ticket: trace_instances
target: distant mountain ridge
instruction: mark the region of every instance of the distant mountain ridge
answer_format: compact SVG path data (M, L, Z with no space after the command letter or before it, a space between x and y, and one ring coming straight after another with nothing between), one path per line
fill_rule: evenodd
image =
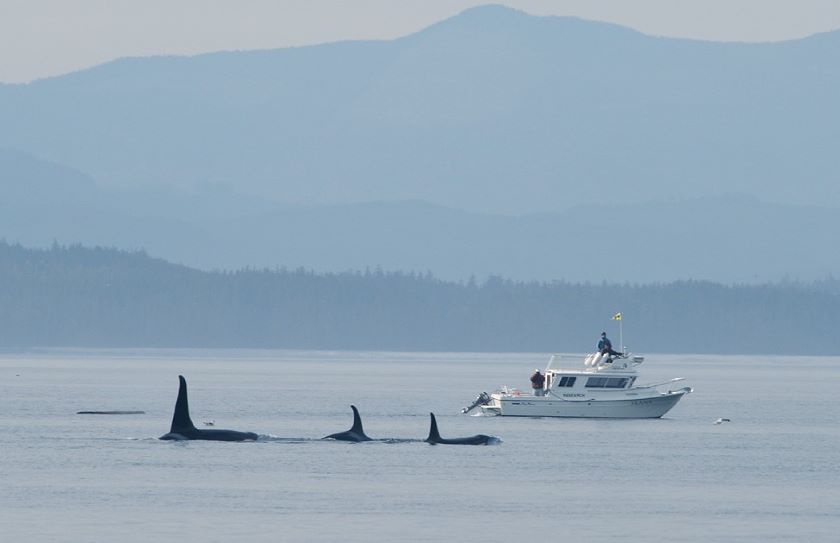
M712 197L734 192L753 195L769 202L839 207L840 127L840 33L834 32L794 41L762 44L715 43L652 37L613 25L556 17L536 17L498 6L476 8L403 39L379 42L351 42L279 50L122 60L85 71L22 85L0 85L0 147L12 148L86 172L104 186L188 190L204 187L229 187L270 201L309 205L358 203L373 200L421 200L476 212L518 214L562 210L593 203L611 204Z
M750 196L736 195L634 204L598 204L549 213L514 216L467 212L414 200L326 206L280 206L223 190L192 192L122 190L102 187L79 172L0 148L0 239L32 246L48 247L53 241L146 250L152 255L203 269L301 267L324 272L375 269L427 272L448 280L464 280L473 275L480 279L494 274L518 280L606 281L649 283L693 278L727 283L759 283L789 279L810 280L826 278L840 268L840 253L831 250L840 231L840 213L825 207L773 204Z

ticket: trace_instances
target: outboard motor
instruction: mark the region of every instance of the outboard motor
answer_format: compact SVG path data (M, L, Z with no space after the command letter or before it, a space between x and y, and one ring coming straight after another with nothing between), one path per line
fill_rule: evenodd
M472 404L466 407L462 408L461 412L463 414L467 413L476 407L482 405L488 404L491 400L490 396L486 392L482 392L482 393L478 395L476 399L472 403Z

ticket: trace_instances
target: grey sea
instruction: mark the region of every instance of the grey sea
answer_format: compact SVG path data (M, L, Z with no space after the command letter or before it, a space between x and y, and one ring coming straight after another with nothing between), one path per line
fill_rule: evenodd
M256 351L61 351L0 353L0 541L507 541L808 541L840 542L840 439L838 400L840 357L649 355L640 369L640 383L684 377L695 390L661 420L528 419L461 415L459 410L480 392L506 385L527 388L529 373L546 363L548 354L502 354ZM188 379L192 416L197 426L253 431L262 435L256 443L166 442L156 439L169 429L180 373ZM432 446L422 442L428 432L430 411L435 412L444 438L486 433L503 439L495 446ZM352 444L318 439L350 427L352 403L359 408L370 437L419 440ZM80 410L142 410L142 415L76 415Z

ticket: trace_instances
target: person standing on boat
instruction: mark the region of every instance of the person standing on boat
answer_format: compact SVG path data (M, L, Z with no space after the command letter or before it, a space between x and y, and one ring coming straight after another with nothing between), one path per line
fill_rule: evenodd
M606 332L602 332L600 340L597 346L599 353L603 354L607 354L610 356L620 356L622 353L617 352L613 350L611 343L606 334Z
M530 378L532 384L533 392L535 396L544 396L545 392L544 388L545 376L541 373L539 369L535 369L535 373Z

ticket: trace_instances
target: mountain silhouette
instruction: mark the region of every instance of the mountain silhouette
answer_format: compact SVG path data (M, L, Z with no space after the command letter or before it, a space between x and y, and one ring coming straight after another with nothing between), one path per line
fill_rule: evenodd
M262 51L213 53L191 57L128 58L76 73L20 85L0 85L0 145L84 171L104 187L185 191L221 189L250 194L258 200L307 205L342 205L368 201L415 200L481 213L522 214L567 210L580 205L639 204L650 201L715 197L732 193L748 194L769 202L836 207L840 204L837 182L840 115L840 32L779 43L718 43L648 36L616 25L563 17L537 17L496 5L474 8L415 34L391 41L361 41Z
M840 267L840 254L830 250L840 226L840 214L826 207L777 204L746 195L655 201L639 204L596 204L547 213L514 216L468 212L415 200L313 206L272 204L222 190L194 192L105 188L78 171L15 152L0 151L0 239L44 248L54 242L147 250L152 255L206 270L280 267L335 271L374 269L432 272L443 279L458 280L495 274L519 280L644 282L701 279L723 282L755 283L788 279L814 280L827 277Z

